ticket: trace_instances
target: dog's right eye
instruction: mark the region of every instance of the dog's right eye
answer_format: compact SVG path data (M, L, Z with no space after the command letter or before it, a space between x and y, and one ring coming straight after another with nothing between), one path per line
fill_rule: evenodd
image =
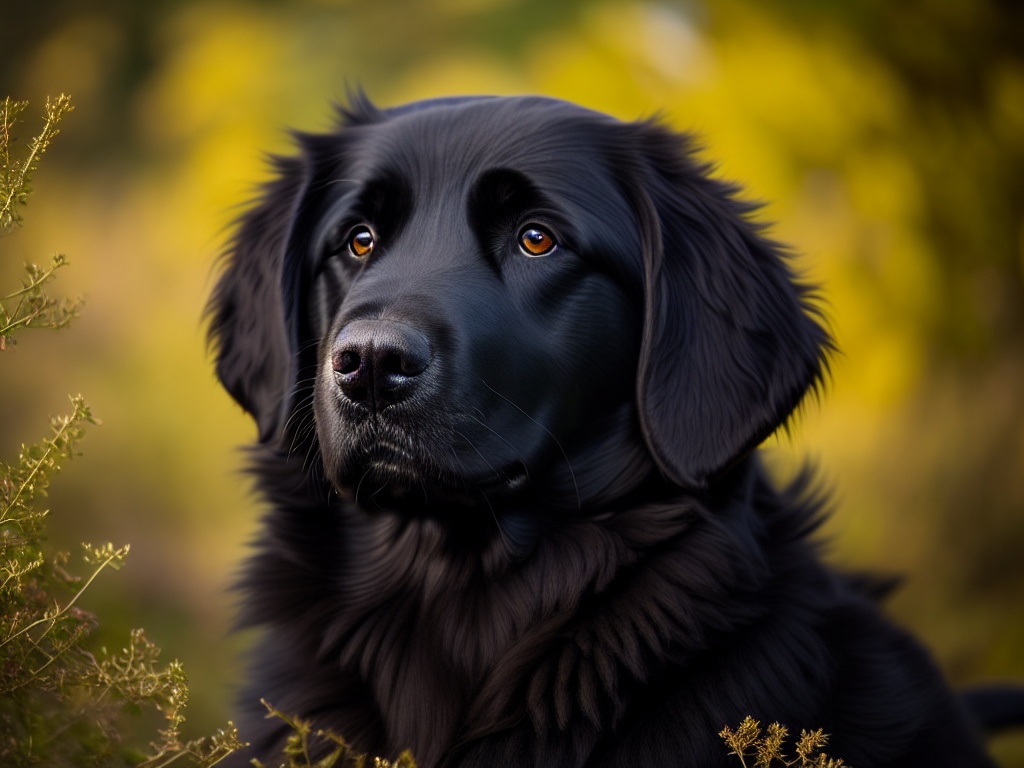
M327 235L323 248L324 258L348 257L360 261L365 261L372 253L376 245L376 236L373 230L367 225L359 225L347 228L342 225L336 225Z
M371 229L364 225L360 225L351 230L348 237L347 246L350 255L358 260L364 260L371 254L375 246L375 237Z

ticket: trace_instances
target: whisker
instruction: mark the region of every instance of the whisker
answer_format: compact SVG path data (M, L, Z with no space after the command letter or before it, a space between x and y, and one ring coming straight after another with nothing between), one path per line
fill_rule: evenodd
M298 389L306 389L309 393L304 397L293 407L292 412L285 423L284 430L292 433L292 439L286 456L291 457L301 444L306 443L305 455L303 459L303 470L308 472L313 465L317 448L315 436L316 425L312 406L315 394L311 386L312 378L299 383Z
M481 459L496 477L503 477L503 474L495 468L492 464L472 441L464 434L458 430L454 430L456 434L468 443L480 457Z
M475 408L473 409L482 415L480 418L472 414L467 412L470 418L496 436L500 440L506 444L518 456L528 480L530 477L528 468L525 461L519 455L518 448L505 438L482 419L483 415L479 409Z
M295 425L297 429L302 426L302 422L312 415L312 405L314 397L313 393L311 393L293 406L292 412L285 423L284 428L287 432ZM295 447L293 442L291 449Z
M578 485L576 479L574 470L568 456L560 442L554 434L545 425L538 421L522 408L513 401L492 387L481 377L481 382L491 391L517 409L528 419L542 429L550 436L561 453L568 469L573 483L577 504L578 511L582 511L582 505Z
M308 393L302 400L301 402L304 406L307 402L311 402L314 395L315 377L309 376L298 380L294 386L292 392L303 391L307 391ZM296 412L297 409L293 411L292 417Z
M493 519L502 542L508 552L511 553L515 551L489 499L485 493L481 492L481 496L487 505ZM466 436L456 429L456 433L472 447L496 476L501 477L501 473L496 470L472 441ZM459 461L457 455L455 460Z
M357 505L361 505L359 498L359 496L362 484L365 479L371 472L371 468L368 467L360 478L356 486L354 493L354 500Z
M374 501L378 494L379 494L387 488L387 482L381 484L379 488L370 495L367 499L367 503ZM378 509L384 509L378 503Z
M481 492L481 497L485 503L495 523L498 533L503 545L508 553L512 555L517 552L503 527L500 520L493 507L486 493Z

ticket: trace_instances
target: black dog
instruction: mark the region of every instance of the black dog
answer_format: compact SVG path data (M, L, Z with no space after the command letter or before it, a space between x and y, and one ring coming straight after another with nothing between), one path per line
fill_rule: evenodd
M746 716L832 733L829 752L855 766L989 766L969 716L920 646L880 615L867 580L846 577L823 565L810 539L820 510L804 479L781 491L769 484L754 450L821 381L831 343L809 295L727 185L709 178L684 138L652 123L626 124L566 103L537 98L442 99L380 111L359 97L330 135L299 135L299 156L277 160L277 177L242 222L210 307L219 377L260 428L253 470L270 509L257 553L246 567L243 623L265 629L252 668L242 735L264 759L281 746L287 727L265 719L258 698L342 735L361 751L389 757L409 748L422 768L437 766L737 766L717 734Z

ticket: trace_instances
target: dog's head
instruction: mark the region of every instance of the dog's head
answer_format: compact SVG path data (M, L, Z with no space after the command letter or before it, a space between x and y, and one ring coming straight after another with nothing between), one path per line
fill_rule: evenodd
M569 104L540 98L467 98L430 101L382 111L359 99L332 134L298 136L298 156L277 160L277 177L243 219L210 307L219 376L227 389L258 422L261 442L287 450L319 449L327 482L345 493L390 504L486 496L489 504L530 493L569 504L621 495L654 471L680 487L703 488L776 429L821 376L829 339L780 253L747 219L748 208L692 158L687 139L653 123L625 123Z

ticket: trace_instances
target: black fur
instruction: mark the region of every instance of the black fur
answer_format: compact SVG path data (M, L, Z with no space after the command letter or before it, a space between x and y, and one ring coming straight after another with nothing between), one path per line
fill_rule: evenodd
M270 512L243 581L243 625L263 628L243 702L242 735L265 760L287 735L280 721L264 719L258 698L341 734L360 750L390 758L408 747L422 766L736 766L716 733L746 716L832 733L829 752L856 766L989 766L973 726L923 649L881 615L864 584L824 566L810 538L821 512L804 478L780 491L767 480L754 450L821 381L831 343L808 294L795 280L779 249L746 218L750 208L692 158L689 140L651 122L628 124L561 102L536 98L452 98L381 111L359 98L329 135L300 135L298 156L277 161L277 177L243 219L209 309L220 379L260 426L252 468ZM530 227L544 227L559 243L547 256L527 257L516 241ZM369 226L376 241L369 257L358 261L345 246L359 225Z

